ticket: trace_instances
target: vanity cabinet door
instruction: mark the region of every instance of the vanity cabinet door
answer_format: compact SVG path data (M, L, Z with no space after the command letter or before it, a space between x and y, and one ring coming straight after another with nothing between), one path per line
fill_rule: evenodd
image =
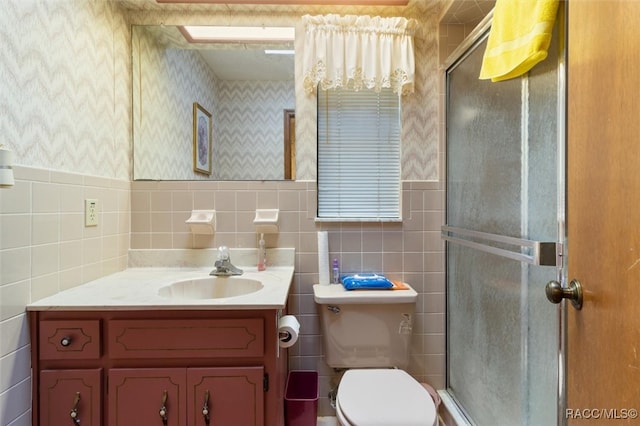
M187 376L188 426L226 426L264 426L264 392L263 388L264 372L264 367L221 367L219 368L193 368L187 369Z
M135 425L154 426L183 426L186 417L185 406L186 377L184 368L123 368L109 370L109 404L109 426L130 426Z
M101 426L101 369L70 370L41 370L40 375L39 402L40 416L39 426L81 425L86 426Z
M264 394L263 387L264 367L213 367L203 368L112 369L109 373L109 426L153 425L166 426L264 426Z

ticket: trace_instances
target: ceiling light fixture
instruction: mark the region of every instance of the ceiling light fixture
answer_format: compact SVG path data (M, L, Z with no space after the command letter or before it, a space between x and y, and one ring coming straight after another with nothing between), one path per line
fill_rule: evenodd
M225 26L181 26L179 29L187 40L192 43L227 43L268 42L292 42L295 38L295 27L247 27Z
M268 56L269 54L274 55L294 55L294 50L290 49L267 49L264 51Z

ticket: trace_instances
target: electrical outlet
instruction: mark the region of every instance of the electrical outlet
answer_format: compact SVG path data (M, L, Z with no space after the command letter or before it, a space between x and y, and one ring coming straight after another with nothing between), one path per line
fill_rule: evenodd
M98 199L85 199L85 227L90 227L98 225Z

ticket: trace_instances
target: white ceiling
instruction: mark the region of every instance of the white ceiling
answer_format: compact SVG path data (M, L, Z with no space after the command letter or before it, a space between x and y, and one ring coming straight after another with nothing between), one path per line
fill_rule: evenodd
M209 49L199 51L216 76L222 80L266 80L270 81L279 80L294 80L294 55L283 55L265 54L263 49Z

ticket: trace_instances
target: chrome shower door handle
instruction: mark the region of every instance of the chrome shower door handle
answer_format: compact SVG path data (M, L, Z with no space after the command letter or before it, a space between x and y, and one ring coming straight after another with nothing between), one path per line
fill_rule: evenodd
M583 300L583 296L582 285L577 279L573 279L567 288L565 288L557 281L553 280L548 282L545 288L545 293L548 300L553 303L556 304L560 303L563 299L569 299L575 309L579 310L582 308Z

